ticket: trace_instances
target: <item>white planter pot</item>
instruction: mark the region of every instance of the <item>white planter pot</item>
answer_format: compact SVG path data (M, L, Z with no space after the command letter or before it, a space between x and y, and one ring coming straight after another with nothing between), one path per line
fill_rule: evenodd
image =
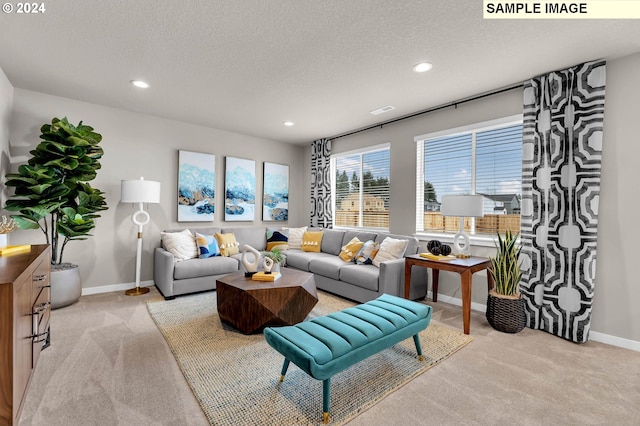
M52 310L70 305L78 301L81 295L82 289L82 285L78 266L70 264L52 265L51 274L51 304Z

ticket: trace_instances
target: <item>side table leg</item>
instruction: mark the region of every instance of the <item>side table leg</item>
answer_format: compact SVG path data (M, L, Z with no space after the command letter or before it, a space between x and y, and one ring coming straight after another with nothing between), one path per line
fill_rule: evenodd
M410 296L410 291L411 271L412 263L409 262L411 261L405 260L405 270L404 291L404 298L409 300Z
M432 300L433 302L437 302L438 289L439 275L439 270L434 268L432 270Z
M470 330L470 321L471 299L472 273L468 270L461 273L462 304L463 322L464 334L469 334Z

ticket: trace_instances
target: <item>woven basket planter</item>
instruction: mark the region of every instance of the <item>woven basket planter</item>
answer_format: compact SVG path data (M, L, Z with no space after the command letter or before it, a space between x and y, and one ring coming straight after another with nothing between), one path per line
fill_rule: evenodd
M488 296L487 303L486 317L490 325L495 329L502 332L511 333L519 333L526 325L525 302L518 294L518 297L500 295L491 290Z

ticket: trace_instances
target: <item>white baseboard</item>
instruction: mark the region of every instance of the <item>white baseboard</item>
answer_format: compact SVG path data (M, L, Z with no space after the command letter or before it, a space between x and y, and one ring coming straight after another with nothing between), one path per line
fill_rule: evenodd
M462 300L458 298L440 294L438 294L438 301L440 301L454 305L462 306ZM471 308L472 310L481 312L486 313L486 305L480 304L481 303L471 302ZM432 299L432 293L430 290L427 294L427 298Z
M126 283L94 287L82 288L82 296L113 292L118 291L124 291L135 287L135 283ZM143 281L140 283L140 287L150 287L155 285L153 280L149 280L147 281Z
M632 350L640 352L640 342L615 336L593 331L590 331L589 336L589 340L607 344L614 346ZM459 306L463 306L461 299L440 294L438 296L438 300L447 303ZM478 303L472 302L471 307L472 310L486 313L486 305ZM428 291L427 298L432 298L432 292Z
M598 332L590 331L589 336L589 340L607 344L640 352L640 342L627 339Z

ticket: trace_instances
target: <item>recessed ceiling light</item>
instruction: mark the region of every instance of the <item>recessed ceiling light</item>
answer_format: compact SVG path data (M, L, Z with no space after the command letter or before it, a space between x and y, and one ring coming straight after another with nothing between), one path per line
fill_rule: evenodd
M144 81L140 80L132 80L131 83L132 84L137 87L140 88L145 88L145 89L150 87L148 83Z
M415 72L420 73L428 71L434 66L430 63L426 62L415 64L412 69Z
M291 121L285 121L284 120L283 125L289 127L294 126L295 123Z

